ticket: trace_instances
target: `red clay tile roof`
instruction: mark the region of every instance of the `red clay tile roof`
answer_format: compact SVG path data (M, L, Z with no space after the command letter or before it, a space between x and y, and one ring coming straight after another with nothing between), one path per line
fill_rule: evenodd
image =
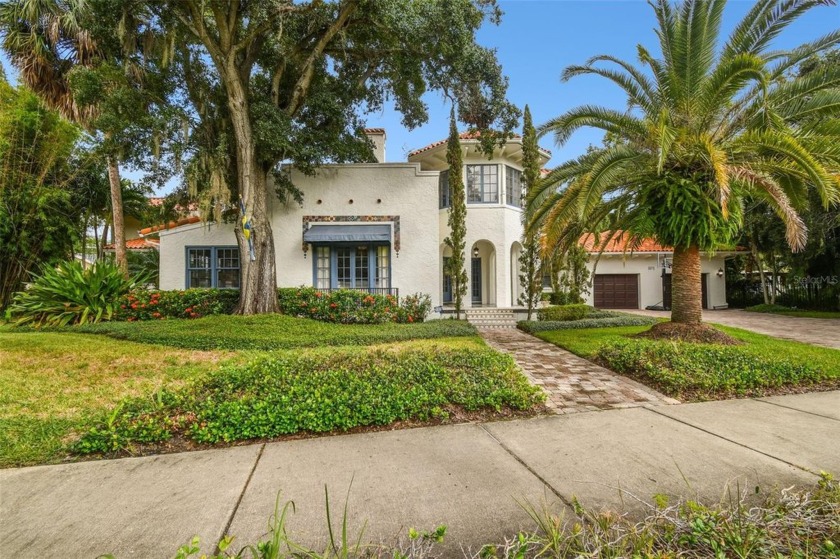
M589 252L620 253L628 252L639 253L672 253L674 248L661 245L653 239L644 239L636 246L628 246L630 238L630 236L621 233L609 240L610 232L600 233L599 242L596 247L595 236L591 234L583 235L580 240L580 244Z
M370 134L383 134L383 136L386 132L387 131L383 128L366 128L365 127L364 132Z
M139 251L159 248L159 241L152 239L137 238L128 240L125 244L127 250L134 250ZM105 246L105 251L113 251L115 246L114 244L109 244Z
M407 155L410 157L432 149L447 143L448 139L449 138L434 142L426 146L411 152ZM477 140L481 134L477 132L463 132L459 134L459 138L463 140ZM521 135L514 134L510 139L522 139ZM551 151L540 147L539 149L547 154L551 155Z
M142 236L144 236L156 232L170 229L190 224L197 223L201 221L200 217L196 216L192 216L184 218L177 221L170 221L169 223L156 225L151 227L143 228L137 232Z

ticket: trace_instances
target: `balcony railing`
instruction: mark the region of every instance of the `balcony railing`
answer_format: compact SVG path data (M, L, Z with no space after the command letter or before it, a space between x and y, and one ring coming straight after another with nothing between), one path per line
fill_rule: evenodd
M337 291L355 291L367 293L374 295L380 295L385 296L390 295L398 299L399 297L399 289L394 287L387 288L375 287L371 287L369 288L317 288L319 292L329 293Z

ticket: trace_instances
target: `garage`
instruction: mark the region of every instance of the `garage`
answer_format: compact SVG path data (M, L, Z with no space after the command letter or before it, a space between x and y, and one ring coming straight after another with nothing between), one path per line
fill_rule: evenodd
M596 308L621 309L639 309L639 301L638 274L595 274L594 279L594 302Z

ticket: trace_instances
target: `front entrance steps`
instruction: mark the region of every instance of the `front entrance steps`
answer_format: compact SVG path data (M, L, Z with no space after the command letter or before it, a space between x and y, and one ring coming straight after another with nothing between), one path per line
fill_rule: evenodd
M471 308L465 310L466 320L478 328L499 329L516 329L517 319L513 308Z

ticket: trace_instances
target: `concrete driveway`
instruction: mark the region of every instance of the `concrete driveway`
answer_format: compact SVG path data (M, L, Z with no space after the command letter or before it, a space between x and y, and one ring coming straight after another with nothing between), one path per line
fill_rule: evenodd
M840 319L827 319L805 318L763 313L746 312L742 310L730 309L726 310L709 310L702 312L704 321L743 329L780 338L833 348L840 349ZM670 318L670 311L627 310L622 312L666 318Z

